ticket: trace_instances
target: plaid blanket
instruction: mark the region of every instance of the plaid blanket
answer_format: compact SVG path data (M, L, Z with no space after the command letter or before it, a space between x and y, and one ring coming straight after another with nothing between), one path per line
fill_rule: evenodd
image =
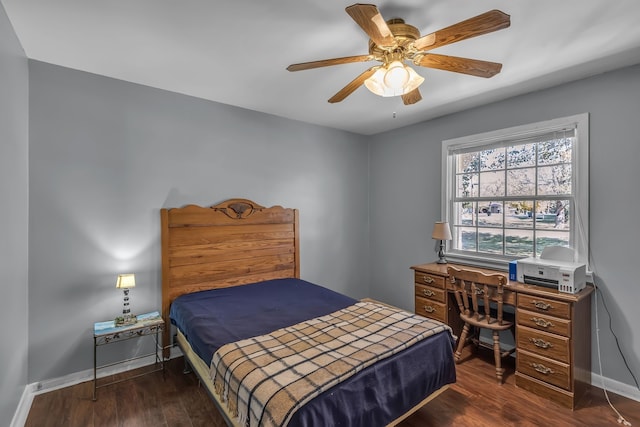
M296 410L319 394L376 362L392 355L427 337L446 330L451 331L447 325L387 306L368 302L361 302L331 314L310 320L260 336L224 345L214 354L210 368L210 373L216 392L226 404L231 414L237 417L242 426L285 426Z

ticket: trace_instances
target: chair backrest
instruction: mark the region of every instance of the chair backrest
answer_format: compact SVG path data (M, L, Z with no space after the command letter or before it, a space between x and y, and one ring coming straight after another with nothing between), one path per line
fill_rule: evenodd
M497 273L493 274L486 274L479 271L460 269L452 266L448 266L447 271L454 289L455 298L460 311L467 316L472 317L478 322L484 321L488 324L492 323L496 321L499 325L503 325L503 311L504 287L507 282L505 275ZM490 314L490 302L495 302L497 305L497 311L494 319ZM481 314L479 300L483 302L482 312Z

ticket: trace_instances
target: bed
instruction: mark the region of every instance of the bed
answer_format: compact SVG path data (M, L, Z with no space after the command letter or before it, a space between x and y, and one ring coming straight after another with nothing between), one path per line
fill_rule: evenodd
M266 208L248 199L231 199L211 207L189 206L161 210L162 270L162 310L165 321L164 342L168 344L173 324L179 346L229 426L252 425L328 426L333 425L395 425L442 392L455 380L452 336L447 326L370 300L358 301L318 285L300 279L298 210L275 206ZM290 388L273 391L254 419L253 400L244 413L229 401L244 402L245 386L233 387L234 381L225 381L234 364L252 366L251 373L266 371L263 377L256 377L256 383L265 388L285 378ZM330 367L340 365L337 376L324 378L315 371L301 374L310 360L299 361L301 355L313 353L317 357L319 345L308 345L310 331L328 331L327 325L331 325L331 337L321 343L349 343L338 350L346 352L350 345L361 346L344 357L334 347L321 355L334 354ZM377 341L365 349L350 334L362 335L366 329ZM296 359L295 367L266 372L274 363ZM270 354L262 347L277 338L278 347ZM283 336L291 340L291 347L280 347ZM271 357L268 369L259 364ZM250 351L260 345L260 357ZM353 356L367 353L365 362ZM258 394L255 388L248 395L252 399ZM375 347L381 347L379 352L368 351ZM395 346L387 346L387 341L395 341ZM342 366L353 359L352 366ZM298 377L290 379L293 371Z

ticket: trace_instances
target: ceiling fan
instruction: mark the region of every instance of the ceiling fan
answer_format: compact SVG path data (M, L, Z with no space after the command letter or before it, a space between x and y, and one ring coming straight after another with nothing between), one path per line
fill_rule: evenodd
M344 9L370 38L369 43L369 54L337 58L294 64L287 67L287 71L298 71L328 66L358 62L377 61L383 63L367 69L329 99L330 103L340 102L364 84L367 89L380 96L401 96L405 105L413 104L423 99L418 88L425 79L404 63L410 61L415 65L488 78L493 76L501 71L502 64L480 60L429 53L432 49L509 27L510 23L510 16L498 10L492 10L421 37L418 29L397 18L385 21L375 5L369 4L354 4Z

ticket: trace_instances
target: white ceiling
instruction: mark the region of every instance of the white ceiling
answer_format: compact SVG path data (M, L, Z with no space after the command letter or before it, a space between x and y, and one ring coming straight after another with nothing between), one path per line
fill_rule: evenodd
M363 86L339 104L329 104L326 100L375 62L349 64L290 73L285 69L288 64L368 53L368 37L344 10L352 0L1 0L28 57L37 60L302 121L364 134L372 134L404 126L474 106L640 62L640 0L409 0L377 1L377 6L385 19L400 17L426 34L493 9L498 9L512 16L510 28L442 47L432 52L503 63L502 72L490 79L431 69L414 67L426 79L420 89L424 100L406 107L399 98L382 98L371 93Z

